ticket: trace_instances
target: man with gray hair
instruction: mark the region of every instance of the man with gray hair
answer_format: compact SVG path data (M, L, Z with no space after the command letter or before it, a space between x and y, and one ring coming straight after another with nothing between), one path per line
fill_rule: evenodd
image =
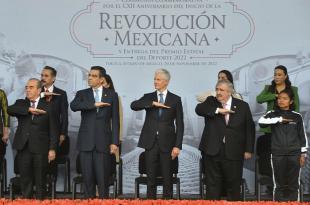
M156 175L157 165L160 166L163 179L163 198L168 199L172 199L172 162L179 154L182 147L182 143L184 130L183 113L182 103L180 97L168 91L167 88L170 78L170 73L164 69L159 69L155 71L154 84L155 92L145 94L142 98L131 103L131 109L135 111L142 110L146 111L145 121L143 126L138 144L138 146L145 149L145 155L147 178L147 198L152 199L156 199Z
M240 200L240 189L244 159L250 159L254 149L255 133L254 124L249 106L246 102L232 97L233 87L232 83L227 80L219 80L216 85L216 97L210 96L203 102L196 106L196 114L205 118L205 124L199 148L202 153L206 179L206 185L207 189L206 194L208 200L219 200L223 189L227 194L227 200L235 201Z
M40 98L41 88L41 81L35 78L31 78L27 83L25 87L26 95L26 99L19 99L12 105L8 107L8 115L15 116L18 120L18 124L13 143L13 148L17 150L17 155L16 159L21 179L20 181L21 191L24 198L32 198L33 192L33 187L35 184L36 190L36 195L37 199L43 199L45 194L46 186L46 175L48 162L54 160L56 156L57 138L59 135L59 130L56 118L51 108L45 100L45 99Z

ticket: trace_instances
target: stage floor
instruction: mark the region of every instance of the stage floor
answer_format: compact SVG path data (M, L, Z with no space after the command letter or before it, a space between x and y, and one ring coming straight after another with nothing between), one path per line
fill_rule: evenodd
M72 199L72 194L70 193L57 192L56 195L56 199ZM192 195L181 195L181 199L188 200L201 200L200 195L190 194ZM122 194L124 195L120 195L116 198L121 199L135 199L134 196L134 194ZM272 199L272 195L268 194L262 194L261 196L261 200L267 201L271 201ZM253 194L247 194L246 197L246 201L256 201L256 196ZM310 196L309 194L305 194L304 197L304 202L310 202ZM77 192L76 198L79 199L83 199L83 195L78 193ZM5 193L3 197L8 199L9 198L9 194L7 193ZM141 199L145 199L146 197L146 195L144 194L140 194ZM15 198L19 198L21 196L17 195L16 194ZM158 195L158 199L160 199L162 195ZM50 197L47 197L47 199L50 199ZM112 196L111 194L111 198L112 200Z

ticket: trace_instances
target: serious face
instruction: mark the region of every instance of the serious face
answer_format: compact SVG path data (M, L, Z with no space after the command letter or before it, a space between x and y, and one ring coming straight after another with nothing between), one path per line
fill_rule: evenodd
M25 87L26 97L30 100L34 100L38 98L40 94L41 90L40 86L39 88L38 85L38 81L34 80L29 80L26 85Z
M284 110L288 110L290 107L290 106L293 102L292 98L291 100L287 93L280 93L278 96L277 102L280 109Z
M154 81L154 85L155 89L159 91L163 91L167 88L169 81L166 79L164 74L162 73L157 73L156 75L155 73Z
M88 85L93 88L97 88L101 86L102 86L103 81L103 77L100 77L100 74L98 70L90 70L90 71L88 75Z
M216 97L218 101L222 103L226 103L230 97L231 96L231 92L229 86L227 84L221 83L222 84L218 84L216 88Z
M51 86L54 82L55 80L55 76L52 75L52 71L51 71L47 69L43 69L41 73L41 81L43 86L47 87Z
M280 69L276 69L274 72L274 80L276 85L280 85L284 83L285 83L285 81L287 77L287 75L285 75L284 71Z
M225 73L222 72L218 74L218 81L221 80L228 80L228 79Z

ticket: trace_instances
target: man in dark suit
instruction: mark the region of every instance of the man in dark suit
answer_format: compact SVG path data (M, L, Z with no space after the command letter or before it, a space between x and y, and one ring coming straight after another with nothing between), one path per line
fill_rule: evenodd
M68 107L67 92L59 88L54 85L56 79L57 73L56 69L49 66L45 66L41 72L41 82L43 86L41 92L41 97L45 99L48 104L52 107L53 112L56 116L58 126L60 130L59 131L58 144L56 153L57 157L55 161L52 162L48 168L48 173L53 175L56 178L58 174L57 171L57 162L59 158L63 156L60 148L64 147L65 143L64 143L68 136ZM69 152L69 150L66 151Z
M42 71L41 74L41 81L43 86L42 88L41 97L45 97L46 101L50 103L57 117L60 129L59 144L60 146L66 138L68 134L68 104L67 95L66 91L63 90L59 88L54 85L56 79L57 73L57 72L54 68L49 66L45 66Z
M55 159L55 151L57 142L58 130L56 118L51 109L45 101L40 98L41 86L40 80L33 78L27 82L26 89L26 99L19 99L12 105L8 107L8 114L17 117L18 121L18 125L13 143L13 148L17 150L18 158L17 164L20 172L21 182L21 190L24 198L31 198L33 190L33 178L36 186L36 197L43 200L46 187L46 171L48 163L49 162Z
M138 146L145 149L145 156L147 176L147 198L152 199L156 199L156 174L158 159L161 167L161 171L163 179L163 198L172 199L172 174L171 170L172 160L178 156L182 147L182 143L184 130L183 113L182 103L180 97L168 91L167 88L170 78L170 73L164 69L159 69L155 72L154 83L156 91L151 93L146 94L138 100L132 102L131 109L136 111L146 109L146 114L145 121L143 126L138 144Z
M240 200L240 188L242 177L243 163L244 159L250 159L253 152L255 136L254 125L249 105L245 102L232 97L233 89L232 83L226 80L221 80L217 82L216 89L216 97L210 96L204 102L197 105L196 108L196 113L205 118L205 126L199 148L202 152L204 161L206 181L207 190L206 194L208 199L213 200L217 200L221 198L222 188L226 191L228 200Z
M119 105L117 93L110 89L107 89L102 86L105 74L105 69L99 66L92 66L88 76L88 83L90 88L78 91L74 99L70 104L71 109L74 111L81 111L81 121L77 143L77 148L80 153L81 166L85 187L84 194L86 198L96 198L96 183L98 186L99 198L108 198L108 181L111 170L111 154L115 154L117 152L119 141L119 126L120 122L119 117Z

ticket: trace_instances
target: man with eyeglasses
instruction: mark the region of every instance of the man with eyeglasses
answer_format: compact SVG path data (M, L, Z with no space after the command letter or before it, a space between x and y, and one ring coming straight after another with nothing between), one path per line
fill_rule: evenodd
M84 183L84 197L87 199L96 197L96 185L98 186L99 198L109 198L109 179L112 160L111 154L116 154L119 143L119 128L120 124L119 113L119 103L117 93L111 89L108 89L102 86L106 72L104 68L99 66L92 66L88 76L88 83L90 88L78 91L74 99L70 104L72 111L81 111L81 122L78 135L77 144L77 149L80 154L81 169Z

